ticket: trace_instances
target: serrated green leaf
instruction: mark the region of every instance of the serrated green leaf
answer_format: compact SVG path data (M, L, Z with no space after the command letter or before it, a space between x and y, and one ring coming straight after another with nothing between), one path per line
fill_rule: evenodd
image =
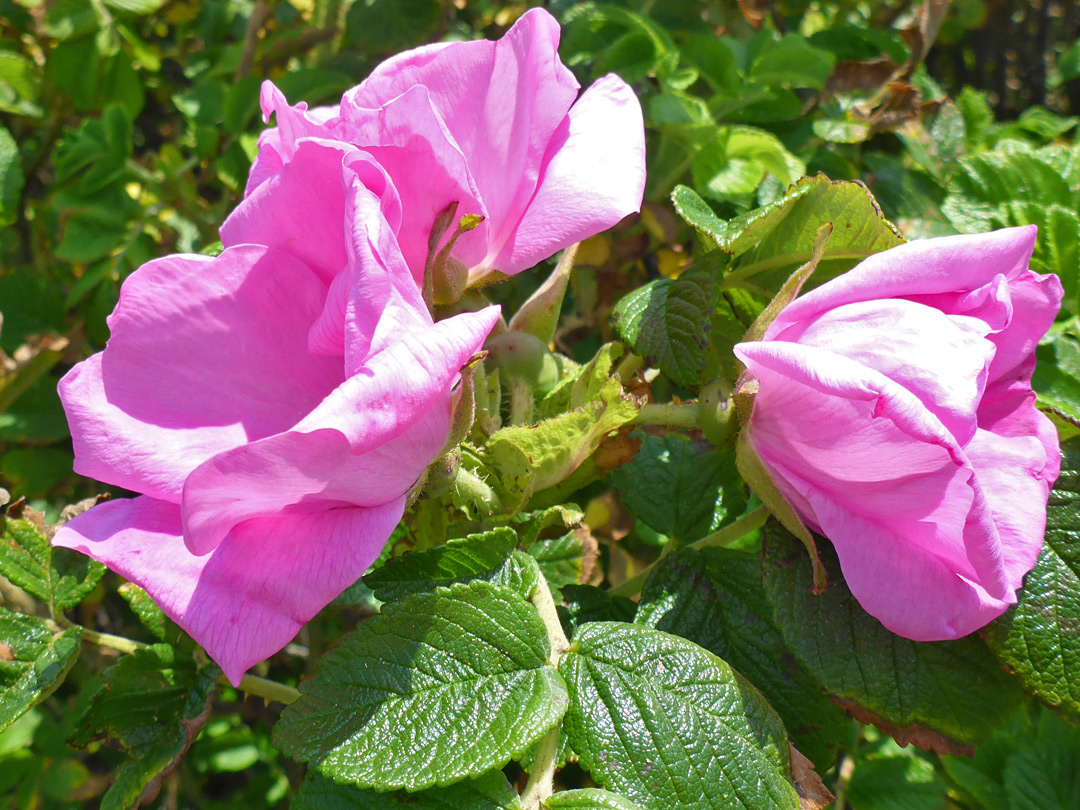
M635 401L624 395L620 381L612 377L602 386L596 398L580 407L530 426L514 426L503 428L492 434L485 449L490 468L498 474L500 487L509 494L508 501L522 503L532 494L557 485L568 477L593 453L608 434L634 419L639 409Z
M723 201L741 195L753 193L769 173L783 186L789 185L805 174L805 164L787 150L781 141L772 133L751 127L721 127L711 140L703 145L695 154L692 169L695 186L710 197Z
M853 181L830 181L822 175L800 179L769 211L741 234L743 242L754 237L753 245L734 258L721 288L737 287L748 282L771 291L777 290L796 268L811 260L820 228L831 222L833 229L810 286L816 286L842 273L869 256L903 243L904 237L885 218L870 192L863 184ZM782 205L791 194L799 195L789 206ZM757 233L767 227L767 232L757 238Z
M701 385L707 357L708 339L707 328L715 310L718 296L716 284L717 263L715 256L709 254L676 279L660 279L639 288L623 298L614 309L613 318L619 336L651 365L657 366L678 385L693 391Z
M549 529L556 529L560 534L566 530L574 527L581 523L584 515L580 508L573 504L560 504L548 508L531 512L520 513L512 517L511 521L519 535L521 546L526 548L534 543Z
M7 50L0 50L0 111L35 117L42 115L41 107L37 103L39 91L39 68L31 59L22 54Z
M793 743L823 773L832 764L840 747L847 742L849 722L824 694L818 681L797 663L772 620L770 606L761 585L761 566L757 555L723 549L684 549L669 557L654 571L643 589L635 622L687 638L730 664L759 689L784 722Z
M54 691L64 679L79 654L82 628L72 627L57 633L52 632L41 619L0 608L0 731L5 729L26 712Z
M985 637L990 649L1002 664L1016 674L1025 690L1036 695L1047 704L1080 717L1080 635L1075 631L1080 622L1080 444L1069 442L1062 446L1061 474L1049 497L1044 548L1034 569L1026 575L1023 589L1018 592L1018 603L986 628Z
M994 731L1003 726L1019 704L1021 695L1014 681L1002 672L983 642L974 635L948 642L914 642L891 633L860 607L844 583L836 555L828 541L818 543L830 586L822 595L814 596L812 568L802 543L774 521L767 525L763 581L776 623L795 658L842 705L896 737L941 752L963 750L987 740Z
M639 451L632 461L612 471L608 478L630 511L656 531L684 543L701 538L738 516L746 507L746 492L735 466L734 453L731 449L717 449L705 442L692 440L686 436L672 433L662 436L638 436L643 440Z
M601 789L587 788L582 789L558 792L547 798L542 805L550 810L640 810L636 804L623 796Z
M94 588L105 572L105 566L82 554L65 549L54 548L38 527L29 520L2 516L0 520L0 573L26 591L50 605L54 611L61 612L75 606Z
M365 576L364 581L373 590L376 599L386 602L411 594L429 591L437 587L479 579L510 588L527 599L537 583L536 568L513 554L519 541L513 529L502 527L490 531L450 540L444 545L426 551L410 552L391 559Z
M382 613L363 623L324 659L315 677L301 685L301 698L286 709L274 730L275 744L293 758L309 762L325 776L367 788L419 790L484 774L520 754L561 719L566 707L565 685L556 670L548 664L549 646L544 626L534 609L516 593L480 580L410 596L385 606Z
M153 795L160 780L177 766L184 753L201 731L210 715L210 704L220 670L213 663L200 668L190 657L179 653L168 644L156 644L126 656L102 674L102 687L93 695L68 742L81 748L96 740L105 740L111 745L127 752L131 757L121 768L101 803L103 810L122 810L136 806L144 792Z
M560 589L569 585L580 584L595 564L597 552L595 541L589 538L592 547L588 548L584 537L576 532L570 532L560 537L536 542L528 547L527 552L530 557L535 560L557 602L561 602Z
M1080 805L1080 730L1046 711L1040 719L1035 739L1017 747L1016 752L1008 759L1001 777L1011 810L1072 810Z
M383 792L361 789L351 785L341 785L312 772L308 776L290 805L290 810L517 810L520 806L517 795L501 773L493 772L475 779L460 782L445 788L434 788L417 793Z
M822 89L835 61L830 53L813 47L800 35L790 34L761 50L748 71L748 77L766 85L784 85L797 88Z
M628 797L644 810L739 808L747 810L797 810L800 801L790 780L788 742L780 719L751 684L720 659L687 640L649 628L612 622L586 624L577 630L571 649L562 659L559 667L569 687L570 703L564 726L579 760L604 787Z

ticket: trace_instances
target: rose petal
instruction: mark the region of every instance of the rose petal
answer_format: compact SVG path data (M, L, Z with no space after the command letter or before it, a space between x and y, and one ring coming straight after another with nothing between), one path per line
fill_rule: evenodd
M495 244L483 265L510 274L529 268L567 246L609 228L640 208L645 182L645 145L641 107L631 88L613 73L599 80L582 94L549 144L537 190L516 228L502 245Z
M467 313L435 323L427 331L401 339L371 357L366 366L341 386L290 432L236 447L205 462L189 476L183 492L184 535L189 548L195 553L205 553L217 546L239 522L281 511L307 511L346 504L370 506L404 494L441 450L449 429L450 390L462 366L479 349L498 316L499 307L490 307L478 313Z
M418 285L422 283L428 252L428 238L437 217L449 203L458 202L457 217L475 213L485 217L485 222L460 238L454 247L454 255L469 266L484 258L489 227L488 212L474 183L465 157L433 107L428 90L416 85L376 110L345 104L342 110L352 138L376 158L392 178L402 198L408 201L398 236L408 264Z
M921 551L941 559L957 573L979 583L990 595L1001 599L1008 591L1001 545L986 499L973 469L953 435L910 393L878 372L822 349L785 342L761 342L736 345L736 352L760 384L748 428L751 441L764 460L797 489L796 481L811 482L814 489L841 510L874 521L885 533L904 538L914 554ZM820 514L807 516L835 541Z
M978 290L1000 275L1011 281L1025 272L1034 248L1037 229L1033 225L999 230L984 234L951 236L913 241L868 257L850 271L798 298L784 309L766 332L765 339L769 340L789 326L844 304L862 301Z
M326 286L304 264L289 256L259 246L231 247L216 258L177 255L147 263L127 279L109 323L112 335L105 351L77 365L60 383L60 393L72 432L77 473L178 503L186 474L208 458L231 447L289 429L318 405L342 380L341 360L311 356L307 350L307 332L322 306Z
M180 510L177 505L144 497L106 502L79 516L58 530L52 544L84 552L144 588L164 612L205 648L235 686L248 668L283 648L315 614L363 574L379 554L404 511L404 499L372 509L348 508L246 522L211 554L199 558L188 551L180 534Z
M1016 600L1011 591L1002 598L993 598L978 584L962 576L945 560L911 544L909 537L892 531L878 522L849 511L803 482L802 491L817 515L823 531L836 548L846 584L860 605L893 633L918 641L952 640L971 633L1003 613Z
M524 13L501 40L458 43L393 59L376 68L362 84L346 94L341 107L371 110L381 108L419 84L427 89L434 110L467 161L472 180L487 210L491 253L500 250L523 215L536 190L550 140L562 123L580 88L572 74L558 59L559 26L552 16L540 8Z
M773 339L822 348L880 372L912 393L936 416L962 446L973 436L977 426L976 411L983 394L988 370L996 348L985 336L989 330L980 320L957 321L928 306L900 299L887 299L843 305L782 330Z

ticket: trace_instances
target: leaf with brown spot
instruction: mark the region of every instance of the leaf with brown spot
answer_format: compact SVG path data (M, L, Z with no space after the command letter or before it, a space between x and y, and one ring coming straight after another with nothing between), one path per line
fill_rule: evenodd
M821 778L814 768L813 763L796 749L794 745L789 744L791 757L791 776L799 797L801 810L822 810L832 804L836 798L824 784Z
M958 742L933 729L914 723L900 727L887 721L873 712L861 707L854 701L830 695L833 702L859 722L868 725L872 725L890 736L902 747L910 744L925 751L969 757L973 755L975 749L973 745Z

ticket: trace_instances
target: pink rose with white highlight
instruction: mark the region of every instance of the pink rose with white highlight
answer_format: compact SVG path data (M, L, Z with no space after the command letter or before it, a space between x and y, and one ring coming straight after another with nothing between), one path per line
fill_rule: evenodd
M915 241L872 256L846 274L798 298L781 312L760 341L739 344L735 350L759 386L745 430L751 446L801 519L834 543L847 584L862 606L896 634L922 641L953 639L977 630L1007 609L1042 548L1048 493L1058 475L1060 459L1056 429L1036 407L1030 383L1037 343L1051 325L1062 301L1062 286L1055 275L1038 275L1028 268L1037 230L1032 226L979 234Z

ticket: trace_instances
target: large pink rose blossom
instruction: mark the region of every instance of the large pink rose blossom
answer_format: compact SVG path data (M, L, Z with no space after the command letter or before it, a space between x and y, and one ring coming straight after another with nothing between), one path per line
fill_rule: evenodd
M738 344L735 351L760 386L745 430L762 463L805 522L833 542L848 586L861 605L894 633L920 641L955 639L979 628L1013 605L1024 575L1034 566L1043 541L1048 492L1058 475L1060 458L1056 429L1036 408L1030 382L1036 344L1053 322L1063 293L1057 276L1035 274L1028 266L1037 234L1034 226L912 242L870 257L848 273L804 295L785 308L760 342Z
M427 237L437 216L449 203L458 202L457 215L480 214L485 222L459 239L452 254L469 268L473 281L494 270L510 275L531 267L566 246L606 229L640 208L645 181L644 132L640 105L632 90L615 75L604 76L578 97L579 83L558 58L559 27L548 12L536 8L524 14L501 40L440 43L405 52L380 64L363 83L347 92L339 105L308 110L304 103L292 107L271 83L264 85L261 104L266 118L276 112L277 126L263 133L246 191L249 196L294 161L299 143L313 139L356 146L375 157L388 173L402 200L401 244L416 280L421 281L427 256Z
M447 441L455 381L498 318L497 306L433 323L397 241L402 209L393 187L369 155L311 142L298 145L296 167L314 169L303 189L251 196L227 223L232 245L215 258L182 254L150 262L127 279L109 323L112 335L105 350L79 364L61 381L60 393L72 430L77 472L142 494L139 498L108 501L73 520L57 532L53 543L86 553L145 588L159 605L208 651L235 685L250 666L282 648L303 624L369 568L402 516L408 492ZM306 234L292 230L288 210L305 211Z

